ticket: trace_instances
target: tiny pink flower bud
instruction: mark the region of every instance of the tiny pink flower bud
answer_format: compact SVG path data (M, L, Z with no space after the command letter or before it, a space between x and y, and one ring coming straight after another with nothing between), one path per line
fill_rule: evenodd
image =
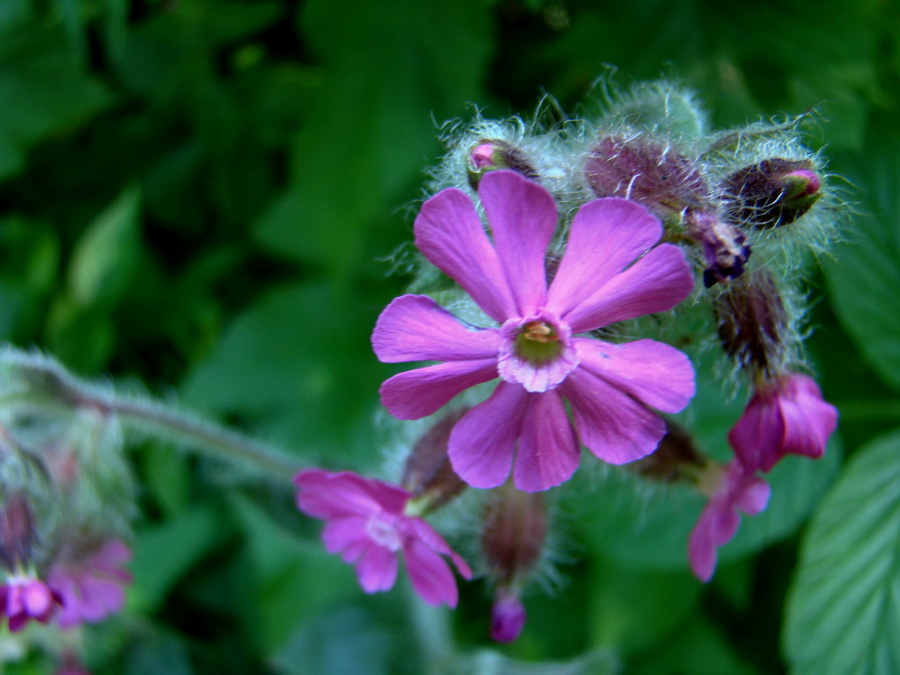
M745 470L769 472L786 454L796 454L814 458L823 456L827 441L837 424L837 411L835 407L823 400L820 389L811 378L800 374L786 374L759 383L742 417L729 433L728 439Z
M743 273L751 252L746 236L734 226L726 222L713 213L689 210L685 214L685 225L688 236L700 245L706 264L703 277L705 286L709 288L719 282L725 282L737 278Z
M788 321L781 295L773 277L767 271L761 270L728 285L725 291L715 299L714 306L718 322L718 334L725 352L742 367L751 369L756 374L771 374L778 371L785 360L785 337Z
M526 611L519 597L508 589L502 588L497 592L491 613L491 627L490 632L492 640L501 643L511 643L518 639L524 627L526 619Z
M724 183L727 216L730 221L760 229L767 229L790 224L805 214L821 196L821 180L810 161L772 158L741 169L728 177Z
M602 139L591 151L585 163L585 173L589 186L598 197L623 197L640 203L665 222L680 219L680 215L685 209L694 208L708 203L710 198L708 185L699 169L691 159L680 154L667 145L644 136L628 138L621 136L610 136Z
M531 179L535 179L539 176L522 151L507 141L499 139L483 139L470 150L467 163L467 175L470 186L476 191L482 177L485 173L499 169L509 169Z
M418 440L406 461L401 485L417 498L425 496L429 510L433 510L447 503L469 486L453 471L447 451L450 434L454 426L469 408L462 408L445 415Z

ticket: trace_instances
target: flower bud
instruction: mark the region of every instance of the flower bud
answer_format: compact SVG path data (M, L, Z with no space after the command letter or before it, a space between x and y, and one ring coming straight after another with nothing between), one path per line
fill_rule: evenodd
M821 195L821 180L809 160L791 160L779 158L770 158L737 171L725 179L723 186L725 191L726 216L732 222L760 229L768 229L790 224L805 214Z
M493 491L485 507L482 538L482 546L491 578L502 587L522 583L535 568L541 557L547 529L547 518L546 507L542 494L538 492L531 493L518 490L508 484Z
M500 139L483 139L470 150L467 160L467 175L470 186L476 190L483 175L487 172L499 169L508 169L521 174L531 179L536 179L538 175L521 150L508 142Z
M643 136L628 138L621 136L609 136L602 139L590 152L585 164L585 173L589 186L598 197L621 197L633 200L643 205L665 222L678 222L684 209L699 207L709 201L709 189L698 167L687 157L676 152L670 147Z
M27 496L24 491L15 491L7 497L4 504L0 508L0 562L6 569L11 570L27 562L31 562L33 548L37 539L32 509Z
M428 509L432 510L445 504L463 491L467 486L452 469L447 452L449 437L454 426L469 408L463 408L447 414L435 424L417 441L405 463L401 485L417 498L427 495Z
M527 617L525 608L517 594L506 588L499 588L491 612L491 637L495 642L504 643L514 642L520 635Z
M706 262L703 278L705 286L709 288L719 282L724 282L738 278L743 272L751 253L746 236L734 226L726 222L713 213L702 211L688 211L685 215L686 232L690 238L700 245Z
M666 424L666 433L653 453L639 460L624 465L643 477L662 482L676 482L687 477L703 467L707 461L697 448L690 434L685 428L670 420L664 420Z
M765 271L756 271L752 275L730 285L713 303L718 321L718 333L725 352L743 368L750 368L758 374L772 374L780 368L786 357L785 335L788 321L781 295L771 275Z

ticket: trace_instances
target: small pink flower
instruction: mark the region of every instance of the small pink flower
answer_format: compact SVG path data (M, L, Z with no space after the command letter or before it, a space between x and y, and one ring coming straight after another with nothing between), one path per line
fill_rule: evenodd
M62 600L57 592L39 579L24 574L10 576L0 588L0 615L5 615L8 619L9 631L16 632L22 630L31 619L46 624L60 605Z
M659 244L662 224L642 206L621 198L598 199L581 206L571 225L566 251L548 287L544 260L558 221L554 199L542 186L511 171L498 170L483 176L478 192L493 234L489 240L471 199L458 189L445 189L424 204L415 224L416 245L428 260L457 282L498 326L480 329L463 323L425 295L405 295L392 301L379 318L372 339L375 352L382 362L437 361L444 362L395 375L381 386L381 401L396 418L416 419L432 414L466 388L500 377L492 397L468 411L451 431L448 453L455 472L472 487L491 488L504 484L512 468L515 486L524 491L541 491L568 480L578 466L580 441L600 459L615 464L627 463L653 452L666 429L663 421L650 407L671 414L683 409L694 394L694 371L684 353L651 339L617 345L578 335L616 322L672 308L692 291L693 278L682 250L671 244ZM569 403L574 423L570 422L565 402Z
M106 541L97 549L85 557L74 561L61 561L51 569L48 579L49 583L62 597L63 607L58 616L59 627L68 628L87 622L98 622L121 610L125 602L124 587L131 583L132 577L123 567L131 558L131 550L122 540L112 539Z
M495 642L504 643L514 642L520 635L526 621L526 611L519 597L510 591L501 588L498 592L492 607L491 618L491 637Z
M402 552L414 589L428 604L437 605L444 603L454 608L458 600L458 593L453 573L441 555L448 556L465 579L471 578L472 572L464 560L452 550L442 537L420 517L405 514L405 510L413 495L400 487L347 472L334 473L310 468L299 473L294 480L298 488L298 508L308 515L328 521L322 535L328 553L340 553L344 561L355 565L360 586L368 593L389 590L396 580L398 555Z
M746 473L740 463L733 461L726 466L714 465L713 471L714 483L711 489L710 500L701 515L691 534L689 544L689 557L692 569L697 577L704 582L709 581L715 569L717 557L717 548L731 540L737 532L740 522L739 510L750 516L756 515L766 509L770 493L770 487L764 480L750 473Z
M819 459L824 453L826 442L836 427L837 419L837 409L823 400L819 388L811 378L798 374L789 374L763 383L758 386L743 415L728 434L728 439L740 461L748 472L759 470L767 473L785 454L797 454Z

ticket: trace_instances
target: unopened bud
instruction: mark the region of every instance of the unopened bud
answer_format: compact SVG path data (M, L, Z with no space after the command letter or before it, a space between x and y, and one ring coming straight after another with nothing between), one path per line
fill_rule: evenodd
M22 491L16 491L8 496L5 502L0 508L0 561L6 569L11 570L21 565L31 561L33 547L36 541L36 534L32 510L27 495Z
M820 197L821 180L810 161L772 158L744 168L730 175L724 182L727 217L733 222L760 229L767 229L790 224L805 214Z
M708 462L697 448L690 434L685 428L670 420L665 420L666 426L666 433L653 453L635 462L631 462L625 466L646 478L663 482L675 482L692 476Z
M585 175L592 190L598 197L620 197L630 199L643 205L663 221L680 220L680 214L688 208L695 208L708 202L709 192L707 184L698 167L687 157L676 152L670 147L643 136L628 138L621 136L611 136L602 139L591 151L585 164Z
M733 225L725 221L714 214L703 211L688 211L685 215L686 233L701 247L706 263L703 277L705 286L709 288L719 282L724 282L738 278L743 273L751 252L746 236Z
M493 491L485 507L482 540L482 547L491 578L500 586L508 586L520 584L536 567L541 557L547 530L547 514L543 494L538 492L531 493L520 491L508 484Z
M782 366L785 356L785 335L787 327L787 317L781 295L771 275L765 271L756 271L750 276L730 285L715 301L714 306L718 321L718 333L725 352L742 367L750 368L761 374L773 375Z
M462 492L468 486L452 469L447 452L449 437L454 426L468 409L465 408L451 412L443 417L435 424L417 441L405 463L401 485L416 497L426 496L429 510L436 508L448 502Z
M467 173L469 184L473 189L477 189L482 176L487 172L499 169L508 169L521 174L530 179L535 179L539 176L522 151L510 143L500 139L483 139L470 150L467 160Z
M491 637L495 642L504 643L514 642L522 632L526 619L526 611L518 595L506 588L499 588L491 612Z

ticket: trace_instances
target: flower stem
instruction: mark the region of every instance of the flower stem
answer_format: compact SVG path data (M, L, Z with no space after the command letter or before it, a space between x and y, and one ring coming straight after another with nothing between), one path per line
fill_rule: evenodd
M127 427L133 428L152 436L166 438L217 458L239 463L281 481L287 481L304 466L288 453L203 419L193 414L177 410L146 396L117 394L111 387L90 383L75 377L56 361L43 355L25 353L12 348L0 351L0 366L13 367L28 384L29 393L39 393L50 396L58 402L84 409L93 409L102 414L114 415Z

